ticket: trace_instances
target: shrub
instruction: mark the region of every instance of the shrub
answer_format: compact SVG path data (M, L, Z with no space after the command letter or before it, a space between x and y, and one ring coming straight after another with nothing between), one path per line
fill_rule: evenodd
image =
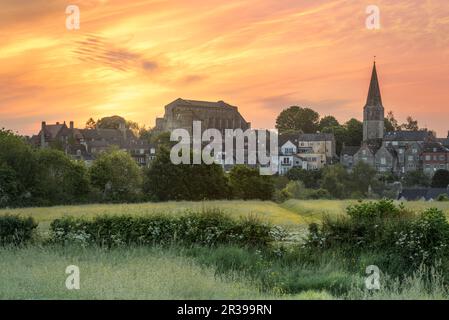
M126 244L155 245L166 245L173 244L214 246L220 244L234 244L246 246L265 246L275 238L271 226L260 221L253 217L243 218L235 220L217 210L211 210L200 213L190 212L180 216L156 215L142 217L128 216L101 216L90 220L70 217L66 217L53 221L51 225L52 241L59 243L80 243L84 245L93 244L111 246Z
M446 194L441 194L437 197L437 201L441 202L445 202L449 201L449 196Z
M340 217L336 219L325 218L321 226L314 224L309 225L309 235L305 245L306 249L316 249L329 250L354 258L358 257L363 253L379 254L383 267L396 274L402 274L415 270L422 265L432 266L438 261L447 259L449 252L449 225L443 211L433 208L425 211L418 215L405 210L402 206L395 206L393 202L388 200L382 200L377 202L370 202L348 207L347 212L349 217Z
M33 232L37 225L33 218L29 217L26 218L18 216L12 215L5 215L0 217L0 245L20 245L25 243L31 240Z

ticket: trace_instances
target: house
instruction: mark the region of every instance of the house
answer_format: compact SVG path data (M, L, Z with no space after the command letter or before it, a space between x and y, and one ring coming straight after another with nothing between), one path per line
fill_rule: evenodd
M411 142L405 150L404 155L404 162L402 167L401 168L401 173L405 173L415 171L421 171L423 168L422 154L423 148L423 143L419 142Z
M389 173L387 172L393 173L397 172L399 165L398 160L397 153L395 149L391 147L382 146L375 154L374 159L374 166L378 172L383 173Z
M421 200L430 201L437 200L440 195L444 195L445 193L448 197L449 195L449 187L447 188L428 188L408 189L404 189L400 192L398 196L398 200L407 201L412 201Z
M340 157L340 162L344 167L350 171L351 171L354 165L354 157L360 148L361 147L353 146L346 146L344 145L341 152Z
M84 161L89 165L101 153L114 146L124 151L128 152L131 156L139 165L146 166L155 158L156 151L156 147L144 140L139 139L131 130L126 128L125 123L120 123L118 129L104 129L100 128L90 129L78 129L74 127L74 123L72 120L69 127L64 123L49 124L42 122L41 129L39 133L31 138L31 143L40 148L46 148L50 147L59 149L63 151L74 159Z
M372 145L367 143L363 143L359 150L354 154L354 162L355 164L361 161L362 161L374 167L375 167L375 156L378 149L375 145Z
M445 147L439 142L428 142L424 144L422 155L423 163L423 168L424 172L432 176L436 171L440 169L449 170L449 149Z
M311 134L300 134L298 138L298 143L299 153L310 153L320 155L324 155L324 164L332 164L337 157L336 154L336 143L334 134L330 133L313 133ZM318 158L323 158L322 156Z
M279 157L278 164L279 168L278 171L280 175L285 175L288 171L294 167L300 167L307 170L307 164L298 154L298 149L297 145L298 141L298 133L293 133L291 134L284 134L279 137Z

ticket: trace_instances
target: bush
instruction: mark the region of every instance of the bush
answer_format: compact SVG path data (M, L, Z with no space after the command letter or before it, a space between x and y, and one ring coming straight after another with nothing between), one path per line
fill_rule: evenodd
M8 215L0 216L0 245L20 245L30 241L33 235L33 232L37 225L33 218L30 217L26 218L18 216Z
M261 222L253 217L243 218L235 220L217 210L211 210L200 213L190 212L180 216L156 215L142 217L128 216L101 216L90 220L70 217L66 217L53 221L51 225L52 241L59 243L80 243L84 245L94 244L108 246L135 244L144 245L166 245L173 244L214 246L220 244L233 244L247 246L265 246L274 239L271 226Z
M391 200L382 200L377 202L361 203L347 208L348 217L340 217L336 219L325 218L321 226L314 224L309 225L309 235L305 245L306 249L315 249L330 250L354 258L366 253L379 254L383 266L389 269L388 271L398 274L413 271L422 265L432 266L438 261L447 259L449 251L449 225L443 211L433 208L425 211L418 215L405 210L402 206L395 206Z
M449 201L449 196L446 194L441 194L437 197L437 201L441 202L445 202Z

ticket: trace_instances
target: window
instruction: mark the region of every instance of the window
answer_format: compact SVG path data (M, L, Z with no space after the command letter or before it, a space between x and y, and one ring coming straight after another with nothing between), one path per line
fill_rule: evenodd
M440 155L439 158L439 160L444 161L445 159L445 155Z
M366 150L363 150L362 153L364 155L366 155Z
M410 155L408 157L408 161L413 161L414 160L414 156Z
M386 165L386 159L387 158L383 157L381 159L381 165Z
M430 161L431 160L431 156L430 155L426 155L425 158L426 161Z
M416 148L413 148L412 151L415 155L418 151Z
M394 146L398 146L398 141L393 141L392 144Z
M399 149L399 153L401 154L405 151L403 149Z

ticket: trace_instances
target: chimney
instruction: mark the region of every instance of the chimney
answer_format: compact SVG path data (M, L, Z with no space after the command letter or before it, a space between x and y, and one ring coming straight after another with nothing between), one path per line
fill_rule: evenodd
M449 138L449 130L448 133L447 138Z
M73 131L74 127L74 121L70 121L70 129L72 129Z
M57 122L56 121L56 125L59 125L61 123Z
M44 121L42 121L41 126L40 144L40 147L43 148L45 147L45 136L46 122Z

